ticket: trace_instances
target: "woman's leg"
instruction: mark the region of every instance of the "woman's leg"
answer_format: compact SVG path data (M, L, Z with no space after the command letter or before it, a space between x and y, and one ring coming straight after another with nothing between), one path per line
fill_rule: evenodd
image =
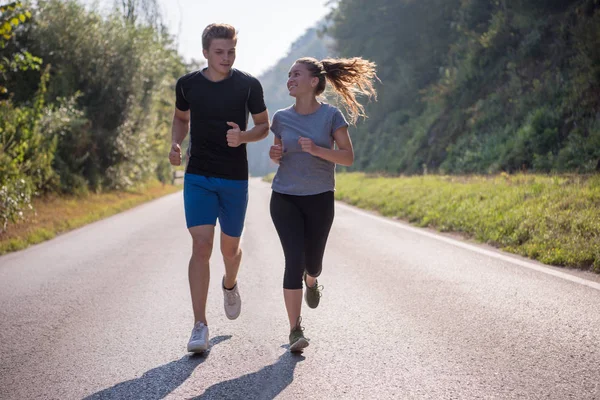
M296 196L291 196L273 192L271 197L270 210L272 219L279 236L283 248L285 259L285 269L283 286L284 290L284 299L290 324L290 329L296 327L299 318L301 314L302 296L302 277L304 269L304 218L301 211L295 203Z
M323 258L328 238L334 218L334 196L333 192L327 192L313 196L307 197L307 203L302 206L305 213L304 246L307 277L306 278L308 287L316 285L316 278L321 274Z
M305 249L306 271L306 278L305 298L307 305L311 308L317 308L320 302L322 287L318 285L317 278L321 273L324 253L327 241L334 217L334 199L333 192L326 192L306 199L308 204L303 207L303 211L305 211L305 239L304 243Z

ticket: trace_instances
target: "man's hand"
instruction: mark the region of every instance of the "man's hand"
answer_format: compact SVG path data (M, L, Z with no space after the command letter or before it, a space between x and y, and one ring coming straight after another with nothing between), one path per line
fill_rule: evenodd
M279 164L283 154L283 150L281 145L272 145L269 152L269 156L273 162Z
M227 122L227 123L232 129L227 130L227 142L229 147L237 147L243 144L242 137L242 133L238 125L234 122Z
M169 156L169 160L172 165L177 166L181 165L182 159L181 149L179 144L175 143L172 143L171 152L170 150Z
M314 156L317 149L317 147L312 140L308 138L300 137L298 141L298 142L301 147L303 152L306 152Z

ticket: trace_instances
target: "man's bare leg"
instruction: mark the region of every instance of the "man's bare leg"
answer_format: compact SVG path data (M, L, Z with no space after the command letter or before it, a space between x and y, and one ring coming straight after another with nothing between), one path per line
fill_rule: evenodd
M189 280L194 316L194 323L202 322L207 326L206 311L206 307L210 276L209 260L211 256L213 244L214 232L215 227L212 225L203 225L190 228L189 231L192 237L193 243L192 255L189 264Z
M232 237L222 233L221 236L221 251L223 256L225 268L225 275L222 282L224 298L224 307L226 316L231 320L237 319L240 314L242 301L239 292L239 288L237 284L237 275L239 270L242 254L240 247L240 237Z
M236 283L242 256L242 251L240 247L240 237L231 237L221 232L221 250L223 257L225 268L225 273L224 286L228 289L232 289Z

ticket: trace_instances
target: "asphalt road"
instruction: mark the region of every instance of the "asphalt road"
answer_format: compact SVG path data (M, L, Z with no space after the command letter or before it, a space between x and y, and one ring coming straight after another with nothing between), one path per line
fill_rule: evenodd
M191 241L185 228L181 193L174 194L0 259L0 399L389 399L600 399L600 283L597 276L552 268L383 218L338 203L322 276L324 292L319 309L303 311L305 333L312 343L300 357L286 351L288 329L282 296L283 254L268 213L270 186L253 178L246 227L242 242L244 257L239 279L243 308L240 318L231 322L224 316L219 282L223 267L218 250L214 251L208 309L212 348L204 357L186 354L186 345L193 322L187 278Z

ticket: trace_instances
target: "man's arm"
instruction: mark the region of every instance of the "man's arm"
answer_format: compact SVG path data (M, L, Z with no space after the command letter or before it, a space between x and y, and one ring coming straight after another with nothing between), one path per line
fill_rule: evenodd
M172 124L172 143L176 143L180 146L189 131L190 115L190 110L182 111L176 108L175 111Z
M180 146L189 131L190 115L190 110L182 111L176 108L175 111L172 124L172 143L169 155L169 160L172 165L181 165L182 159L181 147Z
M227 131L227 139L229 147L237 147L242 144L259 141L267 137L270 125L269 122L268 111L266 110L258 114L251 114L255 125L252 129L242 132L237 124L233 122L226 122L232 128Z
M247 143L259 141L267 137L270 128L268 112L266 109L264 112L257 114L252 114L252 118L254 123L254 127L251 130L243 132L242 137L243 142Z

